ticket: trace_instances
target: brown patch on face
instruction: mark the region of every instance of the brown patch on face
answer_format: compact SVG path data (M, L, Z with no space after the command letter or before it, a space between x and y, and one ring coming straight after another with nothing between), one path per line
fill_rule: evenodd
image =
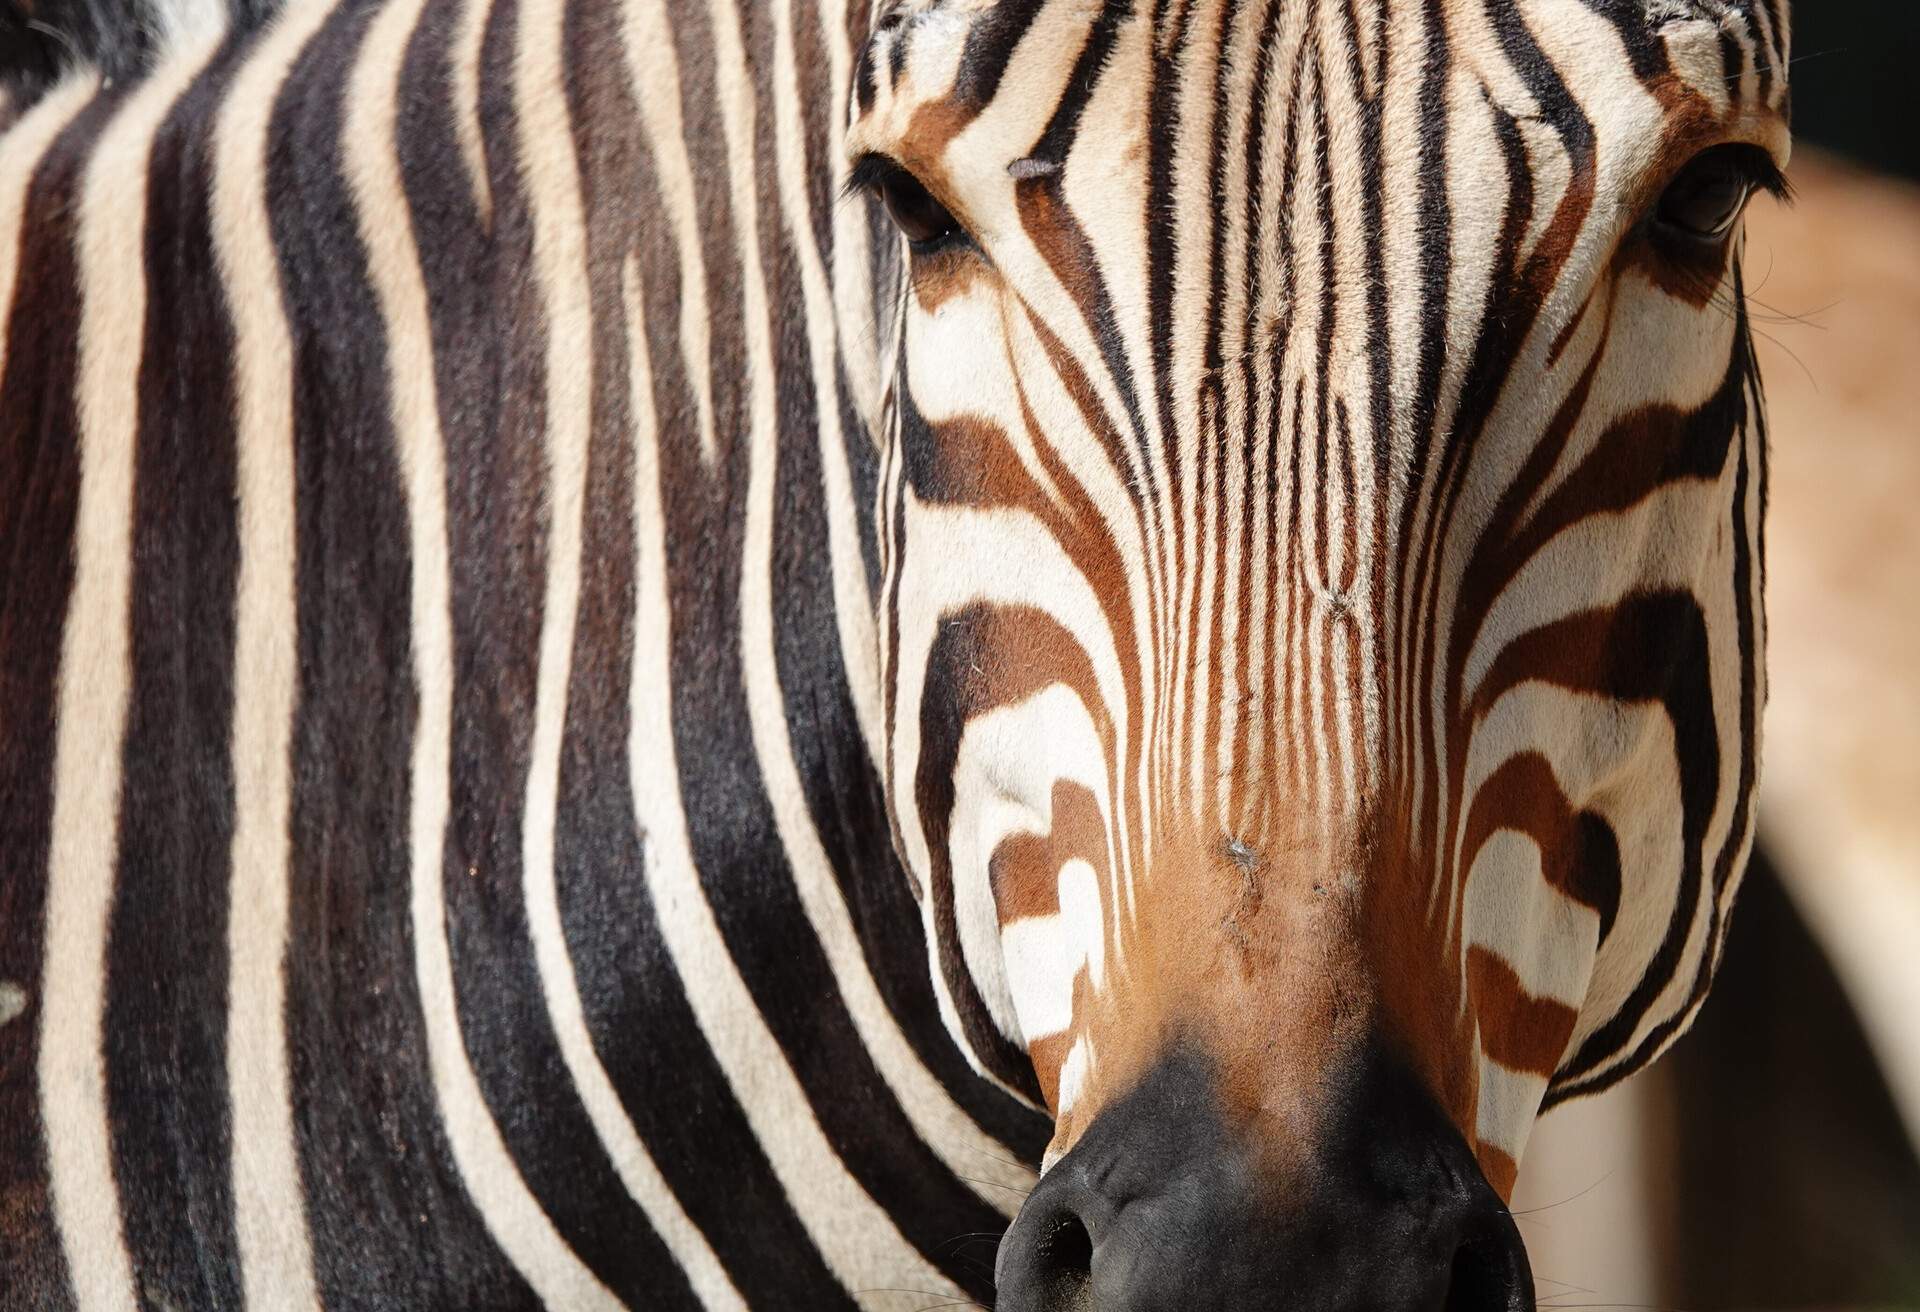
M1097 258L1078 220L1062 199L1058 172L1020 179L1015 188L1016 202L1022 228L1068 295L1074 299L1090 323L1095 321L1100 284L1097 274Z
M1432 889L1436 862L1407 839L1415 830L1410 818L1384 812L1371 831L1389 839L1366 866L1364 908L1366 962L1378 991L1377 1024L1382 1042L1404 1062L1450 1118L1471 1140L1477 1106L1477 1063L1472 1043L1471 1017L1463 1014L1458 979L1457 935L1443 935L1435 921L1437 899L1451 896L1451 888Z
M978 252L962 245L925 256L915 256L909 260L909 283L918 309L928 314L937 314L948 301L976 290L990 273Z
M1475 1153L1487 1181L1503 1201L1511 1201L1519 1167L1512 1157L1497 1147L1482 1144L1477 1146Z
M1660 291L1697 310L1706 308L1725 288L1735 242L1733 234L1718 243L1700 245L1698 249L1680 248L1676 243L1660 240L1653 232L1638 232L1622 245L1613 265L1616 278L1629 273L1638 275Z
M1303 833L1235 838L1196 833L1158 842L1152 870L1138 889L1139 916L1119 929L1120 951L1109 957L1107 985L1101 995L1077 997L1076 1027L1087 1036L1095 1053L1096 1077L1059 1121L1053 1148L1068 1150L1100 1111L1126 1093L1178 1043L1197 1049L1212 1068L1224 1118L1255 1147L1262 1171L1281 1181L1313 1150L1342 1060L1365 1039L1374 1007L1352 903L1335 885L1343 863L1324 843ZM1065 1058L1066 1045L1035 1058Z
M1600 919L1598 937L1604 942L1617 912L1620 884L1617 841L1603 817L1592 813L1573 811L1545 757L1528 751L1509 758L1479 787L1470 811L1461 847L1461 869L1470 870L1481 849L1497 831L1512 830L1529 836L1540 851L1543 879L1559 893L1592 909Z
M1053 826L1049 834L1017 833L1002 841L989 860L990 882L1002 927L1017 919L1058 915L1058 871L1068 860L1081 859L1093 867L1104 885L1107 878L1106 828L1103 814L1095 795L1080 783L1064 780L1055 783L1051 801Z
M1555 1000L1538 998L1528 992L1508 963L1478 945L1469 949L1467 960L1469 997L1481 1028L1481 1043L1487 1057L1511 1069L1550 1077L1563 1055L1577 1019L1576 1010Z
M951 98L941 98L926 102L915 108L896 146L901 163L913 171L931 188L936 180L943 184L948 182L942 162L949 144L978 117L980 105L958 102Z
M1020 509L1044 518L1051 509L1041 490L1027 474L1005 431L995 422L979 415L963 414L931 422L904 434L909 482L917 496L928 503Z
M1050 1109L1058 1107L1059 1099L1060 1074L1072 1047L1078 1036L1073 1029L1029 1041L1028 1049L1045 1103ZM1076 1002L1080 994L1084 971L1075 980L1074 989Z

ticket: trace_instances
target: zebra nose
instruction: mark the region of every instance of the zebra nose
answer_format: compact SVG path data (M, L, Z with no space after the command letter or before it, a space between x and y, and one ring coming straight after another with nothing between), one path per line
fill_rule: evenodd
M1224 1122L1202 1062L1178 1054L1097 1119L1042 1180L1001 1243L996 1270L999 1312L1211 1312L1215 1309L1286 1309L1290 1312L1534 1312L1528 1257L1512 1220L1454 1131L1422 1097L1399 1108L1389 1104L1413 1096L1409 1081L1388 1076L1386 1087L1345 1102L1349 1112L1292 1178L1276 1186L1272 1165Z

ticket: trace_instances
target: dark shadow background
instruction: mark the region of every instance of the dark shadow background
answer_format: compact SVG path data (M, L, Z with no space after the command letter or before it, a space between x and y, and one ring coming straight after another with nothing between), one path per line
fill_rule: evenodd
M1793 86L1795 129L1799 138L1878 169L1920 180L1920 4L1913 0L1795 0L1793 18Z
M1678 1309L1835 1308L1920 1309L1920 1165L1842 987L1763 854L1757 854L1741 891L1719 976L1692 1032L1671 1051L1671 1173L1675 1181L1672 1295Z

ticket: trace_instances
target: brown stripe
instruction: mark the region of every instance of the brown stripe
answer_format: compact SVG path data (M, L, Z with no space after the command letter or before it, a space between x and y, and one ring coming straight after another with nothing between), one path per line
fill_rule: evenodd
M1475 944L1467 952L1468 992L1480 1026L1481 1046L1487 1057L1511 1069L1548 1077L1559 1063L1577 1019L1577 1011L1562 1002L1529 994L1509 964L1488 950Z

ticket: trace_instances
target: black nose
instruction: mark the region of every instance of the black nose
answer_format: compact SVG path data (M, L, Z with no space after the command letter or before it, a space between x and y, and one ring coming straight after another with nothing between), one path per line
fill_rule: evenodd
M1278 1156L1228 1122L1204 1058L1181 1050L1161 1063L1141 1085L1098 1117L1074 1148L1048 1172L1001 1243L996 1273L999 1312L1209 1312L1213 1309L1284 1309L1288 1312L1534 1312L1531 1271L1517 1229L1462 1140L1412 1079L1386 1060L1369 1056L1355 1063L1311 1147Z

